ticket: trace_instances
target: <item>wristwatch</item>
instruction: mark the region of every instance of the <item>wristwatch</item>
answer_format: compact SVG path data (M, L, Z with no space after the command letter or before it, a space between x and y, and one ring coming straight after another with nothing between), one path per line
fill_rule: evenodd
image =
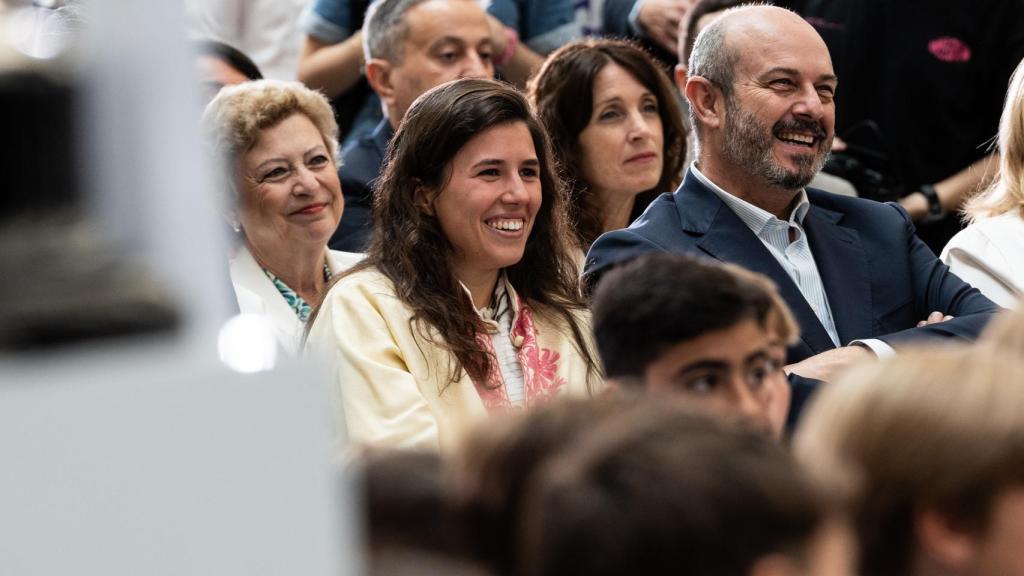
M933 185L928 184L919 185L919 191L927 199L929 207L929 217L939 217L943 215L943 211L939 197Z

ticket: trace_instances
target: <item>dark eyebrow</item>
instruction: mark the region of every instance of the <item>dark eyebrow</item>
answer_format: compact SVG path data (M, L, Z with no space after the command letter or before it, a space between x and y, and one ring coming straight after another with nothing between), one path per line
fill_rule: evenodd
M713 359L704 359L685 366L678 371L679 376L687 373L699 370L728 370L728 364L726 361Z
M771 360L771 355L767 349L761 349L755 351L749 355L744 359L744 363L747 365L760 361L767 359Z
M613 95L613 96L594 102L594 108L611 103L619 103L623 102L623 98L618 95ZM657 96L651 91L645 87L640 99L642 101L646 98L652 98L656 100Z
M602 106L606 104L617 102L621 102L622 98L617 95L595 102L594 107Z
M501 166L506 164L506 161L498 158L485 158L475 163L471 168L475 169L488 166ZM539 160L535 158L524 160L523 164L531 166L539 166Z
M488 166L499 166L505 164L504 160L499 159L495 158L485 158L475 163L471 168L474 169L481 167Z

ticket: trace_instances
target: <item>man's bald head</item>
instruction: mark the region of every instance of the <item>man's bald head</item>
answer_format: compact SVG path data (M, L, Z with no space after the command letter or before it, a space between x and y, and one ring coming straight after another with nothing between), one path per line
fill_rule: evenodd
M750 47L752 42L769 41L791 34L812 34L819 42L827 55L827 49L815 30L799 15L787 9L763 4L749 4L725 10L708 25L695 39L688 63L688 75L704 77L720 88L727 97L731 95L736 65L746 48Z

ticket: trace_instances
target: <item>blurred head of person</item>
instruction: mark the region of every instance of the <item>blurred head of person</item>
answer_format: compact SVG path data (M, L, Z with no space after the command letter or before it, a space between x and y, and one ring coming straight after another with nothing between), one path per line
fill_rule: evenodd
M437 452L390 449L371 449L365 451L350 464L360 479L366 518L369 574L396 576L408 574L439 573L470 576L488 574L470 560L462 544L455 515L443 483L445 462Z
M486 13L475 0L380 0L370 4L363 27L363 38L367 81L381 99L384 111L392 126L397 127L414 100L430 88L457 78L491 78L494 74L492 41Z
M821 391L796 434L795 447L797 456L815 476L848 482L847 490L852 496L852 515L861 539L860 573L876 575L945 576L1010 576L1024 573L1020 550L1024 535L1024 388L1020 385L1024 367L1019 350L1012 351L984 347L909 351L882 362L861 366Z
M789 310L767 278L734 266L666 252L642 256L606 273L594 293L592 305L595 339L608 379L622 388L681 395L689 402L717 413L739 414L777 436L782 432L790 400L789 385L782 370L788 345L798 337L798 330Z
M697 0L687 11L680 24L680 36L678 46L678 62L677 69L685 70L694 46L695 41L700 32L709 25L712 20L725 10L746 4L743 0Z
M624 41L605 39L590 39L566 45L552 54L529 84L529 95L550 136L565 180L570 188L570 217L576 228L576 244L585 251L602 232L627 226L659 193L673 191L681 180L686 150L686 137L679 106L668 76L643 49Z
M247 249L262 267L285 280L288 285L302 293L302 286L315 284L320 287L306 299L318 303L324 287L323 273L328 239L337 227L343 211L343 202L336 164L337 128L331 108L324 96L296 82L260 80L224 87L204 111L203 121L208 141L225 161L221 187L232 192L227 217Z
M983 346L1003 350L1009 353L1018 353L1024 349L1024 307L1019 301L1016 307L1001 313L988 325L978 341Z
M849 529L819 486L804 475L784 448L759 431L697 412L682 402L648 396L592 424L571 447L548 458L532 476L523 501L520 524L522 574L546 575L687 574L697 576L850 575L854 545Z
M492 80L462 79L434 88L415 101L393 138L376 192L373 210L374 226L365 266L374 266L394 283L398 295L413 311L416 323L435 329L458 361L451 374L454 382L465 369L474 381L485 383L494 359L477 337L487 329L475 310L490 305L499 278L504 276L522 301L528 302L533 313L563 324L596 375L596 362L589 357L578 312L585 307L577 290L577 268L569 250L568 227L563 218L563 195L553 167L546 136L523 96L510 86Z
M193 51L196 57L195 64L198 80L204 103L210 102L224 86L239 84L245 82L263 79L263 75L256 64L249 57L239 50L227 44L211 40L198 40L192 43Z
M552 457L572 447L598 422L622 411L635 400L608 390L596 399L563 399L543 405L526 413L517 413L493 420L470 436L451 460L446 480L453 507L461 523L465 543L475 559L498 574L509 575L522 573L519 558L521 510L530 479L539 468Z
M982 193L971 200L965 207L965 212L970 220L987 217L991 217L1015 211L1024 219L1024 60L1021 60L1011 78L1000 122L998 137L999 163L999 174L996 180Z

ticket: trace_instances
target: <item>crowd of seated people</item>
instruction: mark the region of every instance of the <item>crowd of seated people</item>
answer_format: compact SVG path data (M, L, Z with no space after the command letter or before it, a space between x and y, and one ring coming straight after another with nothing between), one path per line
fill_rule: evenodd
M813 2L745 5L721 0L608 0L586 4L608 20L582 39L569 2L494 2L485 8L473 0L312 1L302 19L308 35L297 82L258 79L259 69L230 47L204 44L206 83L223 85L201 118L213 153L223 160L226 219L238 235L228 262L240 310L266 316L286 353L325 363L330 369L340 447L364 474L371 569L379 574L595 574L991 576L1024 573L1024 399L1018 382L1024 371L1024 315L1013 313L1023 285L1017 257L1024 206L1024 52L1011 52L1018 69L999 84L1003 121L983 129L997 141L998 175L966 207L971 224L938 256L916 236L913 206L826 192L815 186L836 140L837 100L846 92ZM355 118L366 101L336 98L365 79L380 114L342 147L336 118ZM672 52L679 65L671 71L634 37ZM1007 0L1006 13L1024 13L1024 0Z
M563 215L565 208L544 133L521 92L492 80L466 79L442 85L417 99L398 128L375 196L375 224L366 260L333 284L308 334L308 345L333 361L345 421L352 440L401 446L447 448L455 444L466 428L489 413L538 404L561 394L593 394L600 386L597 361L591 347L585 304L577 288L577 266L570 250L569 229Z

